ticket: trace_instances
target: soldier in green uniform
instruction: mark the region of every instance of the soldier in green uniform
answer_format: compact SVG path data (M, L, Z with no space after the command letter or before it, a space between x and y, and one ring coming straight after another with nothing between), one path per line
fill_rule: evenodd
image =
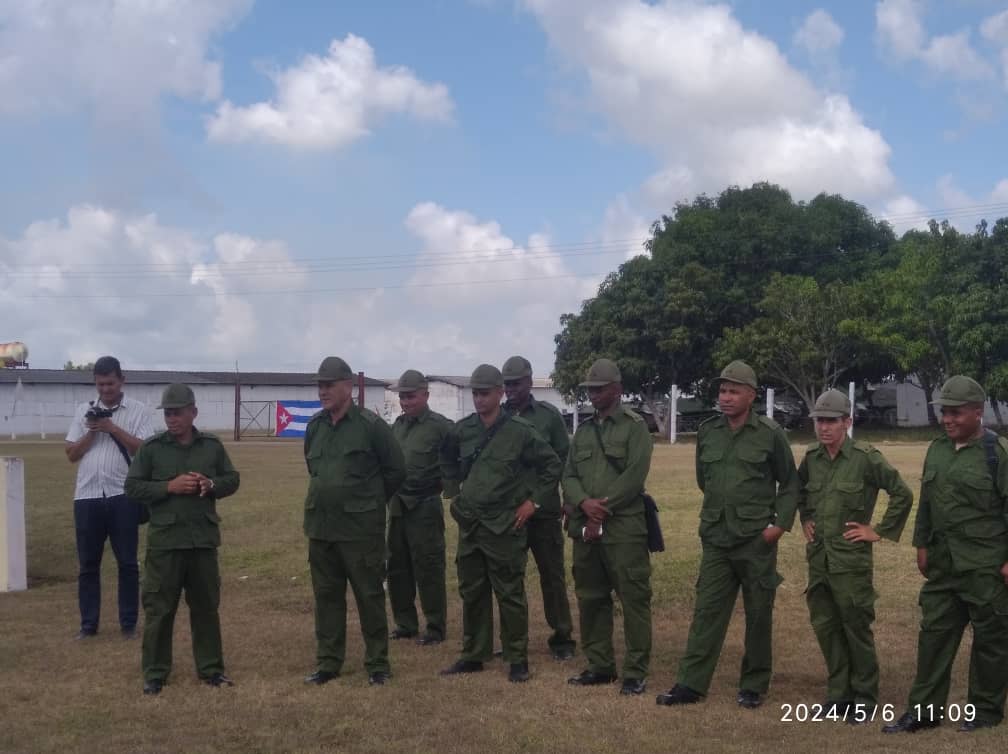
M509 665L509 681L522 682L528 680L528 617L524 580L527 557L527 522L558 485L562 461L531 424L504 411L500 402L503 395L503 379L498 368L484 363L476 368L470 380L475 412L456 423L442 451L443 480L452 515L459 526L457 561L459 591L463 604L463 644L460 658L441 674L450 675L482 671L484 662L492 656L492 595L496 595L500 615L503 658ZM530 490L529 481L533 472L535 481Z
M564 562L564 536L561 524L560 494L557 486L548 497L536 501L541 505L526 526L529 547L538 569L546 621L553 631L547 642L554 660L567 660L574 656L576 644L572 636L573 626L566 586ZM521 356L513 356L503 364L502 373L506 398L505 410L528 421L535 427L561 460L567 459L570 442L567 430L559 410L549 403L537 401L532 395L532 370L530 362ZM535 476L530 468L528 488L531 492L535 484Z
M386 506L405 478L404 456L387 423L370 410L352 403L353 373L344 359L330 356L321 361L317 377L322 410L313 416L305 429L304 452L310 477L304 512L304 532L308 538L309 562L315 601L315 629L317 644L317 668L304 682L320 686L339 676L345 659L346 629L346 592L348 581L355 597L365 647L365 666L371 685L383 685L389 680L388 633L383 582Z
M418 592L426 623L425 633L416 640L419 645L435 645L445 640L446 629L445 532L440 461L440 450L453 424L450 420L428 408L429 393L427 380L421 372L412 369L404 372L393 389L398 393L403 414L394 421L393 433L404 454L406 466L406 479L389 503L388 554L388 583L389 597L396 626L390 635L394 640L418 637L419 625L415 601Z
M567 516L567 532L573 540L573 572L580 619L580 634L588 668L567 682L584 686L614 683L617 678L613 644L613 591L620 599L623 615L625 649L621 694L638 695L645 691L652 643L650 562L643 495L652 455L652 439L643 418L622 406L621 374L615 362L600 358L592 364L581 386L586 387L596 415L579 426L572 441L562 481Z
M747 364L737 360L725 367L717 381L721 415L705 421L698 430L696 457L696 477L703 494L699 530L702 552L693 618L684 655L680 662L676 685L656 699L659 705L694 704L706 695L717 663L740 587L746 616L745 641L737 701L742 708L758 708L768 688L772 670L772 616L776 589L782 580L776 569L778 539L792 527L796 511L799 481L792 452L784 432L773 420L756 414L752 407L758 388L755 372Z
M918 639L917 674L909 694L908 709L896 722L883 728L884 733L914 732L940 725L943 717L965 720L958 730L968 732L997 725L1003 720L1008 682L1008 524L1006 506L1008 499L1008 442L983 427L982 420L986 394L980 385L971 378L959 375L946 380L934 405L940 406L945 435L930 444L924 462L921 493L913 536L918 568L926 580L920 591L919 602L922 614ZM967 702L954 717L946 708L953 664L967 623L973 627Z
M220 580L217 552L220 542L219 520L215 500L232 495L239 488L239 477L218 437L198 431L193 422L198 414L193 391L184 384L172 384L163 391L161 405L167 430L150 438L141 445L131 465L125 483L125 493L150 509L142 597L145 619L142 647L143 694L160 694L172 667L172 642L174 619L183 589L189 609L193 651L199 679L214 687L234 685L225 674L219 616Z
M805 537L809 573L806 597L812 625L826 662L828 676L826 708L830 713L854 723L868 720L878 702L879 669L872 628L875 617L874 602L872 544L883 537L898 542L913 504L913 494L897 472L871 444L849 439L851 405L847 396L834 388L819 396L812 412L818 442L810 445L798 471L802 485L797 503ZM889 494L888 510L879 525L873 529L871 521L880 488Z

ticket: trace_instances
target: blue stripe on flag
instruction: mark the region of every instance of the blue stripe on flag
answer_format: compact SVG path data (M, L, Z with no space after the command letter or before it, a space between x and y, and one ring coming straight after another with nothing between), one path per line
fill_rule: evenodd
M304 437L307 424L311 416L321 410L321 401L285 400L278 400L276 410L276 437Z

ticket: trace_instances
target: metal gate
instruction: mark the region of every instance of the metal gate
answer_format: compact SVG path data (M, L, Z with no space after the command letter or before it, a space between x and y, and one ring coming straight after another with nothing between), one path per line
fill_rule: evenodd
M276 401L241 401L239 410L238 433L239 440L246 437L271 437L275 435Z

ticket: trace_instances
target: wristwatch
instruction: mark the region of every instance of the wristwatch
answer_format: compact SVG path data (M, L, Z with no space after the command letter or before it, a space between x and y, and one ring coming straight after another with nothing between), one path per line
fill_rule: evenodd
M536 501L531 501L533 504L535 510L537 511L541 509L541 505L535 502Z

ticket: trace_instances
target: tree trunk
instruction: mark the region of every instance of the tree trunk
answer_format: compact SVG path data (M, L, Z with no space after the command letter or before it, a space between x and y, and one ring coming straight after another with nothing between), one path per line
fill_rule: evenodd
M929 378L920 377L920 381L921 387L925 394L925 401L929 425L939 427L939 423L934 405L931 402L933 398L934 386Z
M663 406L659 406L655 399L653 391L650 389L642 393L642 401L646 407L650 410L655 421L659 434L663 437L668 438L668 418L665 411L660 410Z
M992 397L989 399L995 418L995 426L999 427L1003 427L1004 423L1000 407L1000 402L996 398Z

